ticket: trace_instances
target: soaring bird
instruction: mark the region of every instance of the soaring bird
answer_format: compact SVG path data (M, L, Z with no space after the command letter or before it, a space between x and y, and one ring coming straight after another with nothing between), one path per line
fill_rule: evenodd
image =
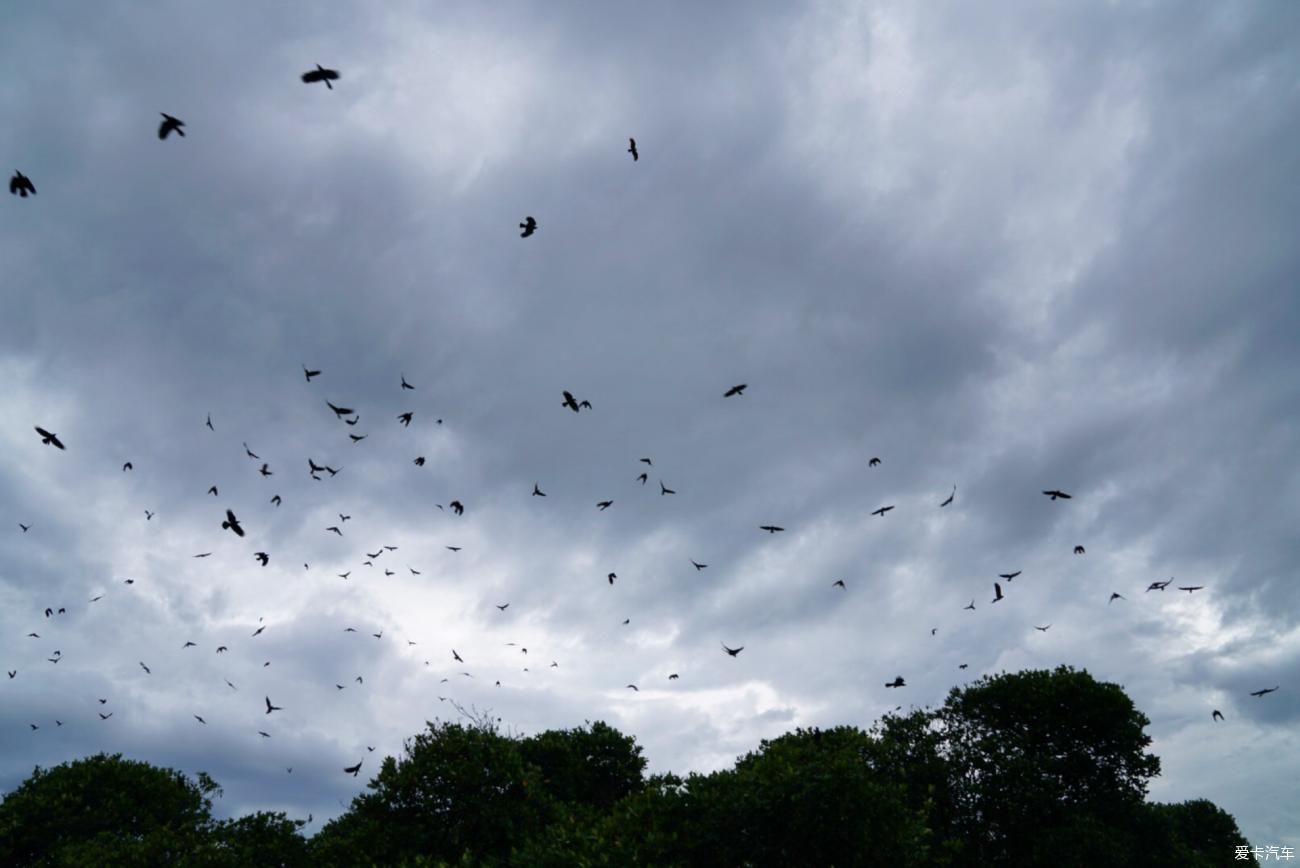
M151 669L147 665L142 662L138 663L142 669L147 673L145 674L151 674Z
M303 368L306 381L310 383L313 377L320 375L323 371L319 370L310 370L304 364Z
M770 525L763 525L765 526L760 526L760 530L763 530L769 532L769 534L773 534L777 532L781 532L785 530L783 527Z
M599 510L603 511L613 504L613 500L605 500L599 502L596 504Z
M643 486L647 483L648 479L648 473L641 473L637 478Z
M274 504L277 507L281 505L282 501L281 496L276 495L272 497L270 502Z
M16 194L23 198L36 194L36 190L31 180L19 171L15 170L15 173L10 180L9 187L11 194Z
M831 586L835 587L837 586L842 589L846 589L846 585L843 579L834 581Z
M269 696L265 697L266 710L266 714L270 714L274 711L283 710L282 707L274 706L269 699Z
M212 494L214 497L219 496L218 487L215 485L211 485L207 492L207 493Z
M748 385L743 383L733 386L724 393L724 397L728 397L742 395Z
M1071 499L1071 495L1059 490L1044 490L1042 493L1054 501L1058 499Z
M652 466L652 460L647 457L643 458L640 458L639 461L648 465Z
M326 401L327 404L336 415L336 417L341 419L346 416L351 415L355 412L352 408L341 407L332 404L332 402Z
M677 492L673 489L667 488L661 480L660 483L661 491L661 495L675 494Z
M537 221L531 216L527 216L524 222L519 224L519 228L523 230L520 237L525 238L529 237L534 234L537 228Z
M445 547L450 551L456 552L460 551L462 547L449 545Z
M345 767L343 771L350 774L355 777L357 776L364 760L362 760L353 766Z
M964 611L966 609L974 611L976 607L972 598L970 603L965 607L963 607Z
M413 418L413 412L405 412L397 416L398 421L406 427L408 428Z
M414 464L421 467L425 465L426 459L422 456L421 456L414 459Z
M615 572L610 572L607 577L608 582L612 587L617 577Z
M315 464L314 460L309 457L309 474L314 476L316 474L325 470L325 467Z
M896 676L893 681L885 684L885 687L890 688L900 688L906 686L904 678L901 676Z
M1252 697L1261 697L1265 695L1278 690L1280 685L1273 688L1263 689L1249 693Z
M951 504L955 497L955 492L957 487L954 485L952 492L948 498L942 502L939 506L941 507L945 507Z
M231 509L226 509L226 519L222 523L222 528L230 530L238 536L245 537L245 532Z
M534 488L532 492L532 496L546 496L546 494L540 490L539 484L535 482Z
M1178 589L1181 590L1187 591L1189 594L1195 591L1203 588L1205 586L1178 586Z
M166 113L160 113L164 119L161 123L158 132L158 139L165 140L171 132L175 132L180 136L184 138L185 134L183 130L184 122Z
M639 156L635 139L633 138L629 138L629 145L627 152L631 154L635 163L639 158Z
M186 641L182 647L184 648L193 647L197 647L196 643L192 641Z
M511 604L507 603L505 604L501 604L495 606L501 611L504 611Z
M729 656L736 657L742 650L743 652L745 646L741 646L737 648L733 649L726 646L725 643L721 643L724 650Z
M107 720L113 716L113 712L106 714L102 713L98 713L101 720Z
M452 500L449 505L454 513L457 515L463 515L464 507L462 503L458 500Z
M1172 578L1163 582L1152 582L1146 590L1148 592L1152 590L1159 590L1163 591L1173 580Z
M405 378L403 373L401 376L401 389L406 390L413 390L416 388L414 386L408 383Z
M246 442L242 444L247 456L248 457L255 460L260 460L260 456L255 453L251 451Z
M634 684L629 684L625 686L637 692L639 692L639 688Z
M269 561L269 555L264 552L255 552L254 557L260 562L263 567L267 566Z
M215 431L215 429L212 424L211 420L210 413L208 413L206 419L205 426L209 428L210 430Z
M1049 625L1041 627L1035 625L1035 629L1042 632L1045 632L1053 625L1049 624Z
M359 442L369 436L367 435L362 435L348 434L349 438L355 443Z
M146 520L151 520L155 513L145 509Z
M30 525L26 525L20 522L19 525L21 531L25 533L29 531L31 527Z
M1004 597L1002 590L999 583L995 582L994 584L995 592L995 597L990 603L995 603L1003 599Z
M452 648L453 659L458 662L464 662L458 653Z
M1080 545L1076 545L1073 550L1074 555L1081 555L1085 554L1085 550L1084 546Z
M37 433L41 436L43 445L51 445L61 450L65 450L66 448L57 435L38 426L34 426Z
M1021 569L1016 571L1004 574L999 574L999 578L1006 579L1004 580L1010 581L1017 577L1022 573Z
M302 74L301 78L304 83L312 83L321 82L325 83L328 89L332 90L332 86L331 81L340 79L340 75L336 70L322 67L319 63L315 69Z
M696 562L691 558L690 561L695 569L699 571L707 567L707 564L703 564Z
M1212 711L1212 720L1216 720L1223 721L1224 717L1219 710L1216 709Z
M563 397L562 406L569 408L576 413L580 413L580 406L573 394L567 390L563 390Z
M878 457L874 457L869 460L868 465L870 467L875 467L880 465L881 461Z
M129 461L124 463L122 469L124 473L129 470L133 470L133 463Z
M263 463L261 469L260 467L259 473L265 477L268 477L274 473L269 470L269 466L267 463Z
M251 637L255 637L261 634L265 629L265 625L259 627L252 635L251 633Z
M1113 592L1108 600L1108 605L1112 602L1117 599L1127 599L1117 592Z
M876 510L871 513L873 515L879 515L883 517L890 510L894 509L894 505L887 505L889 506L884 506Z

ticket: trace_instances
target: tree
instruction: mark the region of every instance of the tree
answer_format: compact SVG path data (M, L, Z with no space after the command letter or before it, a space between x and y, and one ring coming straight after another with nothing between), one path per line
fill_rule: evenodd
M640 790L644 785L642 777L646 764L635 738L626 736L604 723L599 721L584 728L565 730L550 730L523 740L519 746L524 759L539 768L548 794L557 801L584 804L606 814L620 799Z

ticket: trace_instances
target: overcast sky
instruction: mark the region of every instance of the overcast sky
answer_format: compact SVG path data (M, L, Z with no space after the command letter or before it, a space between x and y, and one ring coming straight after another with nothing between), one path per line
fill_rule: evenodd
M988 673L1071 664L1122 686L1146 715L1162 767L1153 800L1210 799L1233 814L1254 844L1300 844L1300 583L1300 376L1300 155L1300 8L1291 3L827 3L802 4L310 3L39 3L9 9L0 36L0 152L39 192L0 207L0 664L18 675L0 681L0 791L45 766L103 750L213 776L226 788L219 811L284 810L320 828L428 718L457 719L452 699L525 734L601 719L638 738L653 772L711 771L795 726L869 725L895 705L939 705L950 688ZM317 62L341 71L333 90L299 80ZM183 119L185 138L157 139L161 111ZM1018 570L999 604L990 606L996 574ZM563 389L593 404L576 415L561 405ZM248 531L242 540L220 527L229 508ZM358 412L355 427L336 419L326 400ZM59 434L66 452L41 444L35 425ZM342 470L312 480L307 459Z

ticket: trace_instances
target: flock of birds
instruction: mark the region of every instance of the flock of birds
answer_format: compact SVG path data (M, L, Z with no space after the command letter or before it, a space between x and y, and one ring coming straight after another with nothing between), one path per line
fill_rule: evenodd
M329 90L341 78L337 70L318 66L300 76L304 84L324 83ZM180 137L185 137L184 121L167 113L161 113L163 119L157 133L159 140L166 140L173 133ZM15 171L9 186L10 192L23 198L36 195L36 188L32 180L20 171ZM244 523L231 508L224 508L224 516L219 527L239 538L247 537ZM354 408L325 401L337 420L354 429L361 417ZM321 481L326 473L333 479L343 468L315 462L314 457L307 457L307 470L311 479ZM592 409L592 403L565 390L562 394L561 406L575 413ZM66 445L57 433L36 425L35 429L43 444L59 450L66 450ZM366 555L359 565L377 569L375 562L382 556L397 550L397 546L385 545ZM261 463L258 472L265 479L276 474L244 441L243 446L246 456ZM519 224L522 238L529 238L538 231L538 223L532 215ZM340 512L338 524L327 526L322 531L344 537L343 527L352 516ZM1073 496L1059 489L1048 489L1041 492L1052 501L1070 500ZM739 383L721 393L725 399L744 395L749 384ZM408 429L414 418L414 411L407 410L397 415L397 423ZM1005 597L1001 581L994 581L991 605L1002 601ZM450 500L446 508L458 517L465 513L465 504L459 500ZM65 606L44 608L44 615L48 620L67 614ZM721 649L733 659L746 649L744 645L732 647L721 641ZM757 528L771 535L784 532L786 527L776 524L764 524ZM1020 569L998 574L997 578L1009 584L1022 574ZM323 371L303 366L305 381L310 385ZM265 716L285 709L272 703L269 695L264 695ZM255 551L252 556L263 567L267 566L271 556L267 551ZM885 688L903 688L907 686L904 677L900 675L885 683ZM635 139L630 137L627 151L635 162L639 160L639 151ZM1163 591L1173 582L1169 580L1150 583L1146 591ZM356 777L362 767L365 757L354 764L344 767L343 771ZM954 503L957 488L955 484L949 495L937 505L945 509ZM895 508L892 503L876 508L871 514L882 518ZM62 651L54 650L46 659L54 665L63 660ZM603 512L614 504L613 498L596 501L596 507ZM1252 697L1261 697L1279 689L1280 685L1251 692ZM675 495L675 490L659 480L660 496ZM402 373L399 390L403 393L415 390ZM367 439L367 434L348 433L348 437L354 445ZM842 578L831 583L831 587L847 593L848 586ZM113 718L113 711L96 710L100 721L105 722ZM532 497L547 497L536 481L531 492ZM634 478L644 487L648 481L649 471L644 471ZM268 502L278 509L284 501L277 493ZM1119 592L1112 592L1107 604L1126 599ZM450 652L453 661L464 664L462 656L453 647ZM1177 587L1189 593L1202 589L1201 584ZM689 559L697 573L710 565ZM880 457L873 457L867 463L868 469L881 465ZM220 497L219 488L214 484L206 492L214 497ZM134 471L134 462L128 461L122 465L122 472ZM139 661L140 669L148 676L153 670L143 661ZM258 637L267 627L261 624L251 635L250 639ZM606 576L610 585L615 584L618 575L612 571ZM1217 721L1224 719L1220 710L1214 709L1211 718ZM216 431L209 413L204 424L211 431ZM425 457L417 456L413 463L418 467L425 466ZM196 642L187 640L180 650L198 647ZM25 534L32 528L31 524L19 523L20 531ZM18 670L5 669L11 681L19 675ZM1074 548L1074 555L1085 555L1085 547L1079 545ZM200 725L207 725L207 721L202 715L192 714ZM194 554L193 558L205 558L211 555L211 550ZM218 655L230 650L225 644L215 647ZM271 738L271 734L260 728L256 733L262 738ZM446 549L454 553L461 551L461 546L447 545ZM345 580L350 578L352 569L336 575ZM145 521L153 520L155 513L145 509ZM502 613L510 606L510 602L495 605ZM90 605L100 601L104 595L100 594L89 599ZM973 611L977 608L973 599L963 609ZM1052 625L1034 626L1036 631L1046 632ZM110 701L106 698L97 698L98 705L102 708ZM640 458L641 463L653 467L652 458ZM410 574L417 576L422 572L407 564ZM384 566L384 576L393 576L396 572ZM668 680L679 680L679 672L667 675ZM337 691L346 690L346 684L334 683ZM364 684L363 676L357 675L354 680L356 684ZM626 688L639 692L637 684L629 683ZM34 631L27 634L30 638L41 639L40 635ZM371 635L376 639L383 639L383 630ZM239 689L226 678L225 683L232 690ZM37 723L30 723L33 733L41 728ZM134 579L125 579L123 584L134 585ZM347 627L344 632L355 633L357 628ZM461 671L462 676L473 678L469 671ZM558 662L551 661L551 668L558 668ZM62 720L55 719L56 726L63 726ZM965 670L968 664L962 663L958 667ZM413 640L407 640L408 645L417 645ZM439 696L440 700L447 701L449 697ZM442 425L442 419L437 419L435 424ZM528 648L520 648L526 656ZM932 636L938 628L931 628ZM367 745L369 752L375 748ZM269 660L262 667L271 665Z

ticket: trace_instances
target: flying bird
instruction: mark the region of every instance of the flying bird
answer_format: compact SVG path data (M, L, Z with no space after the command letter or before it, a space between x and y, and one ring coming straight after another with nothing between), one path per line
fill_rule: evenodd
M880 465L881 461L878 457L874 457L869 460L868 465L870 467L875 467Z
M722 647L727 654L733 657L737 657L740 652L743 651L745 646L741 646L737 648L733 649L726 646L725 643L722 643Z
M599 510L603 511L613 504L613 500L603 500L605 501L600 501L596 504Z
M637 692L639 692L639 688L634 684L629 684L625 687L632 689Z
M268 477L274 473L269 470L269 464L263 463L259 471L259 473L265 477Z
M129 470L133 470L133 463L129 461L124 463L122 469L124 473Z
M703 564L696 562L692 559L690 559L690 562L697 571L707 568L708 564Z
M884 506L876 510L871 513L873 515L879 515L883 517L885 513L895 508L892 504L888 506Z
M238 536L245 537L245 532L239 521L231 510L227 508L226 513L226 519L222 523L222 528L230 530Z
M532 496L546 496L546 494L540 490L538 483L535 482L534 488L532 492Z
M1004 574L999 574L999 578L1006 579L1004 580L1010 581L1017 577L1022 573L1021 569L1016 571Z
M421 456L414 459L414 464L420 467L424 466L426 459L422 456Z
M113 716L112 712L106 714L102 713L98 713L101 720L107 720Z
M523 230L520 237L525 238L529 237L534 234L537 228L537 221L531 216L527 216L524 222L519 224L519 228Z
M648 479L648 473L641 473L637 478L643 486L647 483Z
M995 592L995 597L990 603L995 603L1003 599L1004 597L1002 590L999 583L995 582L994 584Z
M563 390L564 401L562 401L562 406L569 408L576 413L580 412L580 405L572 393L566 390Z
M15 174L12 177L9 184L9 189L12 194L18 195L22 198L27 198L29 194L36 195L36 190L32 182L29 178L19 171L15 170Z
M1108 600L1108 605L1116 599L1127 599L1117 592L1113 592Z
M734 386L724 392L724 397L728 397L742 395L747 387L747 384L742 383Z
M142 662L138 663L142 669L147 673L145 674L151 674L151 669L147 665Z
M1071 495L1059 490L1045 490L1041 493L1050 497L1050 499L1054 501L1058 499L1071 499Z
M629 145L627 152L632 155L634 162L639 159L639 154L637 148L636 142L634 138L629 138Z
M335 414L337 418L341 419L346 416L351 415L355 412L352 408L341 407L332 404L331 402L327 401L326 403Z
M206 492L215 496L219 496L218 488L216 485L212 485Z
M504 604L496 605L496 606L500 611L504 611L511 604L508 603Z
M1152 582L1145 591L1148 592L1152 590L1159 590L1163 591L1173 580L1172 578L1163 582Z
M242 444L247 456L252 459L260 460L260 456L251 451L246 442L243 442Z
M31 527L30 525L26 525L20 522L18 525L23 533L25 533L29 531Z
M272 497L270 502L277 506L277 507L281 505L282 499L278 494Z
M1203 588L1205 586L1178 586L1178 589L1181 590L1187 591L1189 594L1195 591Z
M201 553L191 556L196 559L205 558L211 556L212 552L207 552Z
M408 383L405 378L403 373L401 376L401 388L404 390L413 390L416 388L414 386Z
M460 551L463 547L447 545L446 548L451 551L456 552Z
M266 709L266 714L269 715L274 711L283 710L282 707L274 706L269 699L269 696L265 697Z
M332 90L332 86L331 81L340 79L340 75L337 70L325 68L318 63L315 69L302 74L301 78L304 83L312 83L321 82L325 83L328 89Z
M458 662L464 662L458 653L452 648L453 659Z
M1216 709L1212 711L1212 720L1224 721L1224 717L1219 710Z
M223 645L217 647L215 653L220 654L228 651L228 647Z
M760 530L763 530L769 532L769 534L773 534L777 532L781 532L785 530L783 527L770 525L766 525L764 526L760 526Z
M330 526L326 528L327 532L333 532L340 536L343 536L341 529L336 526Z
M146 509L144 512L146 516L146 521L150 520L154 517L155 513Z
M355 777L357 777L364 760L352 766L343 768L343 771Z
M1255 691L1248 694L1254 697L1261 697L1267 694L1277 691L1280 687L1280 685L1272 688Z
M67 449L57 435L38 426L35 426L35 431L41 436L43 445L51 445L61 450Z
M193 647L197 647L196 643L192 641L186 641L182 647L183 648Z
M255 637L261 634L265 629L265 625L261 626L259 628L252 634L250 638Z
M1053 625L1049 624L1049 625L1041 627L1035 625L1035 629L1042 632L1045 632Z
M323 371L319 370L310 370L304 364L303 368L306 380L309 384L313 377L320 375Z
M171 132L175 132L179 136L184 137L185 134L183 130L184 122L166 113L160 113L164 119L159 126L158 137L161 140L165 140Z
M610 572L607 577L608 583L612 586L617 578L616 573Z
M210 414L211 413L207 414L205 425L211 430L216 431L212 424Z
M652 461L649 457L639 458L639 461L648 465L652 466Z
M673 673L668 676L669 681L670 680L677 680L680 678L679 677L678 673Z
M677 492L674 490L666 487L661 479L660 483L661 491L661 495L675 494Z
M972 598L970 603L965 607L963 607L964 611L966 609L974 611L976 607Z
M269 555L264 552L255 552L254 557L260 562L263 567L267 566L269 559Z
M901 676L896 676L893 681L885 684L885 687L890 688L900 688L906 686L904 678Z
M837 586L842 589L846 589L846 585L843 579L834 581L832 584L832 588Z
M457 515L463 515L464 507L462 503L458 500L452 500L449 505L454 513Z
M349 438L355 443L359 442L369 436L367 435L362 435L348 434Z
M941 507L945 507L951 504L955 497L956 486L954 485L952 492L948 498L942 502L939 506Z
M1081 555L1085 554L1085 550L1084 546L1080 545L1076 545L1073 550L1074 555Z
M413 418L413 412L405 412L397 416L398 421L406 427L408 428Z

